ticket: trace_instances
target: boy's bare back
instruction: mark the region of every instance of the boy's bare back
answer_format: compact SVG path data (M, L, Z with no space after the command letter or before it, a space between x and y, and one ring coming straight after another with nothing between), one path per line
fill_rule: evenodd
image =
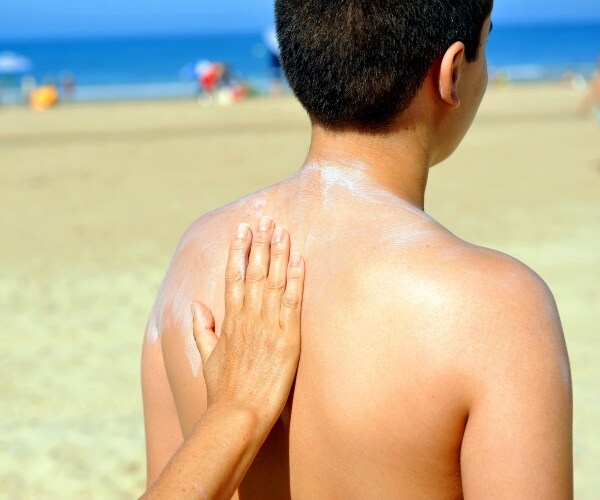
M419 210L370 184L361 171L346 166L309 165L289 180L198 219L184 236L175 256L149 325L145 349L146 389L149 394L162 384L167 388L162 396L154 392L161 409L146 414L151 432L153 418L160 421L151 441L172 437L149 458L152 476L180 443L179 425L185 437L203 412L206 403L199 365L190 331L189 302L200 297L220 319L223 315L223 276L228 236L240 220L256 226L260 215L267 214L291 232L293 249L306 257L307 273L302 322L302 353L289 420L284 414L241 487L259 497L327 498L332 497L383 498L398 497L458 498L463 494L461 476L474 475L474 492L488 493L507 485L495 483L497 469L504 471L498 477L535 481L537 472L521 466L533 451L509 422L514 419L520 427L538 427L543 413L552 409L556 398L566 398L553 425L568 425L568 369L560 325L552 299L542 281L524 266L501 254L465 244ZM162 378L161 355L173 395L174 407L168 408L168 382ZM547 404L531 404L541 397Z

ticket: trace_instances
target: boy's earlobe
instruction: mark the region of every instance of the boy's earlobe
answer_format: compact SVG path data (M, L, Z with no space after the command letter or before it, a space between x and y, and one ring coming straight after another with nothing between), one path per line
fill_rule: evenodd
M455 108L460 106L460 98L458 89L458 85L464 57L465 47L462 42L456 42L449 47L443 57L440 65L439 82L439 92L442 100L451 107Z

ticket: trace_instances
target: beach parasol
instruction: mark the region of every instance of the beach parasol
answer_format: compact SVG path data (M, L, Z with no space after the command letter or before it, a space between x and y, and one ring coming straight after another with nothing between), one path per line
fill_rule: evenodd
M0 75L22 75L31 72L33 68L32 62L27 58L13 52L0 52Z
M274 27L270 27L270 28L266 30L263 34L263 40L266 47L271 54L275 57L280 57L280 51L279 44L276 31Z
M193 63L188 64L181 68L179 75L182 80L195 80L201 75L207 71L214 63L205 59L197 61Z

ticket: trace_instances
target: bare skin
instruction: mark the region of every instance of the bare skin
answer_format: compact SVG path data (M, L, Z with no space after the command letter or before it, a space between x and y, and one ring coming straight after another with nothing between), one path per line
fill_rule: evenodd
M596 71L591 78L588 84L588 88L585 96L578 110L581 116L588 116L596 107L600 107L600 57L599 57Z
M225 317L222 330L217 336L212 312L202 303L192 304L194 338L202 361L204 379L207 389L207 410L160 476L142 498L146 499L231 498L286 404L296 373L300 352L300 320L304 275L303 258L298 255L290 255L290 237L281 227L274 231L272 240L256 238L252 243L252 230L246 225L241 223L231 244L225 274Z
M457 41L433 66L419 94L388 133L375 136L351 131L332 133L315 124L306 163L292 178L197 219L180 242L149 322L143 354L143 374L149 481L153 480L202 415L207 403L199 357L189 347L193 342L188 302L198 296L214 311L218 328L223 314L219 276L224 270L228 234L241 218L254 227L260 214L268 213L292 235L292 250L306 257L306 279L302 315L301 354L293 398L254 461L235 498L510 498L570 498L572 494L572 409L569 364L560 321L552 295L541 279L525 266L507 256L460 240L423 212L428 169L451 154L469 128L485 90L487 79L485 48L490 20L483 27L481 54L475 62L465 61L463 44Z

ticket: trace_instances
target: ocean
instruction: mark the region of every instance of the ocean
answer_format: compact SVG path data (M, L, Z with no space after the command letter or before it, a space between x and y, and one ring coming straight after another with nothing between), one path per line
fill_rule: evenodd
M38 81L50 80L59 81L62 73L68 72L75 76L77 87L77 100L130 99L186 97L195 95L196 85L190 77L190 67L200 59L217 60L227 62L236 76L246 79L258 92L267 90L269 83L269 57L260 33L237 34L64 40L0 41L0 52L12 51L26 56L34 62L34 75ZM495 26L488 45L488 58L491 76L500 75L513 81L559 80L568 71L588 77L593 73L600 50L600 23L584 25L537 25ZM19 98L17 90L8 88L12 84L4 78L3 101ZM13 79L13 88L17 82Z

